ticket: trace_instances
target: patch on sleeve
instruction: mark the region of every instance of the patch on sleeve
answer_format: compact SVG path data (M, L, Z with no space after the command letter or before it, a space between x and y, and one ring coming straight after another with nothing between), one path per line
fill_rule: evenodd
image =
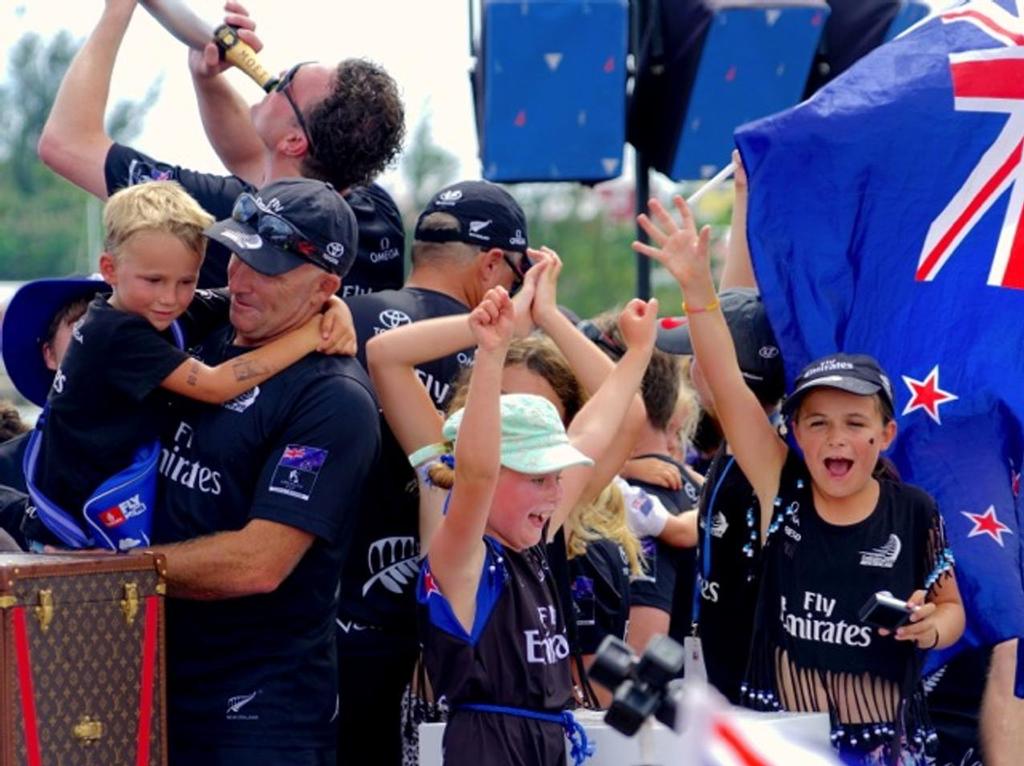
M153 181L173 180L174 174L173 166L137 159L133 159L129 165L128 180L128 185L133 186L142 183Z
M283 451L270 482L269 491L286 495L303 500L309 500L320 471L328 457L328 450L301 445L287 445Z

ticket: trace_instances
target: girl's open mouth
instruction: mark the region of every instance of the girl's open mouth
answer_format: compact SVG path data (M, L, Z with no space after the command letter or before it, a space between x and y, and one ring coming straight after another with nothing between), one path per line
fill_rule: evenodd
M852 468L854 461L844 458L826 458L823 462L828 473L831 478L840 479L846 476Z

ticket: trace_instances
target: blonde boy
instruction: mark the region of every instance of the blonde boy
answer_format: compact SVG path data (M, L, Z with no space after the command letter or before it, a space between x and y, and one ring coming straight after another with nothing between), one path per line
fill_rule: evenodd
M183 351L185 330L193 337L224 322L230 302L225 292L194 291L207 240L203 232L215 222L176 182L158 181L127 188L111 196L104 211L105 248L99 259L100 272L113 293L93 299L84 317L74 327L69 348L56 374L44 414L27 452L26 475L36 513L27 513L22 529L32 546L57 545L78 548L98 545L118 550L148 544L159 452L156 442L160 419L166 411L170 392L203 402L220 403L238 396L322 345L319 315L277 341L210 368ZM109 486L124 484L127 477L139 483L122 500L106 492Z

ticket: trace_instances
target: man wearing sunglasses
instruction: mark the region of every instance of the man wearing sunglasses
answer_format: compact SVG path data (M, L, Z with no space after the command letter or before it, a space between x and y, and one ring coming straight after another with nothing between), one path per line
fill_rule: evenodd
M214 44L201 53L193 52L190 61L201 117L211 144L232 175L224 176L197 172L157 160L130 147L115 143L106 133L104 119L114 61L137 0L108 0L98 24L70 64L39 143L40 158L53 170L101 199L122 187L149 180L175 179L209 212L219 219L228 217L238 195L280 178L302 176L329 182L344 195L357 218L360 236L358 258L343 287L346 294L401 287L403 276L404 229L398 209L390 195L372 180L399 154L404 133L404 110L395 82L381 67L362 60L348 59L333 67L306 61L283 71L277 87L251 109L222 74L229 65L219 61ZM229 250L211 242L200 275L201 288L226 285ZM252 32L253 23L238 4L229 3L228 23L239 27L239 35L258 50L263 46Z
M418 560L418 499L415 476L405 455L382 420L382 454L368 482L352 544L342 575L338 627L339 685L339 753L345 752L347 763L395 766L401 763L400 698L411 676L417 651L414 590ZM517 202L503 188L485 181L466 181L438 191L417 220L412 251L412 271L403 289L347 298L356 327L361 362L366 341L378 333L421 319L468 313L491 287L499 285L511 290L529 269L526 217ZM473 348L421 365L418 374L439 409L444 407L452 379L473 362ZM402 571L414 573L403 580Z
M168 727L171 765L206 766L230 764L329 766L335 764L337 684L334 629L337 578L354 525L360 494L379 449L379 417L369 378L354 358L312 354L224 406L206 406L183 400L170 411L162 436L160 513L155 520L154 539L167 560ZM230 324L214 331L193 353L208 363L218 364L275 338L305 320L335 293L355 258L357 237L354 213L330 185L309 179L284 179L238 198L230 217L213 225L205 234L234 251L229 266Z

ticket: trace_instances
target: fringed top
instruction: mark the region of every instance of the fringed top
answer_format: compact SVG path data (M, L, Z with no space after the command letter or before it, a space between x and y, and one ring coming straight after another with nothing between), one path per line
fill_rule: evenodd
M822 519L814 509L810 475L800 457L792 452L785 466L764 551L764 570L743 703L757 709L830 713L833 743L848 764L922 763L929 739L935 737L927 721L920 684L922 653L913 643L879 635L876 628L861 622L857 612L874 593L885 590L904 600L916 590L931 589L952 571L953 558L946 544L942 522L933 499L915 486L881 479L878 505L866 519L851 525L834 525Z

